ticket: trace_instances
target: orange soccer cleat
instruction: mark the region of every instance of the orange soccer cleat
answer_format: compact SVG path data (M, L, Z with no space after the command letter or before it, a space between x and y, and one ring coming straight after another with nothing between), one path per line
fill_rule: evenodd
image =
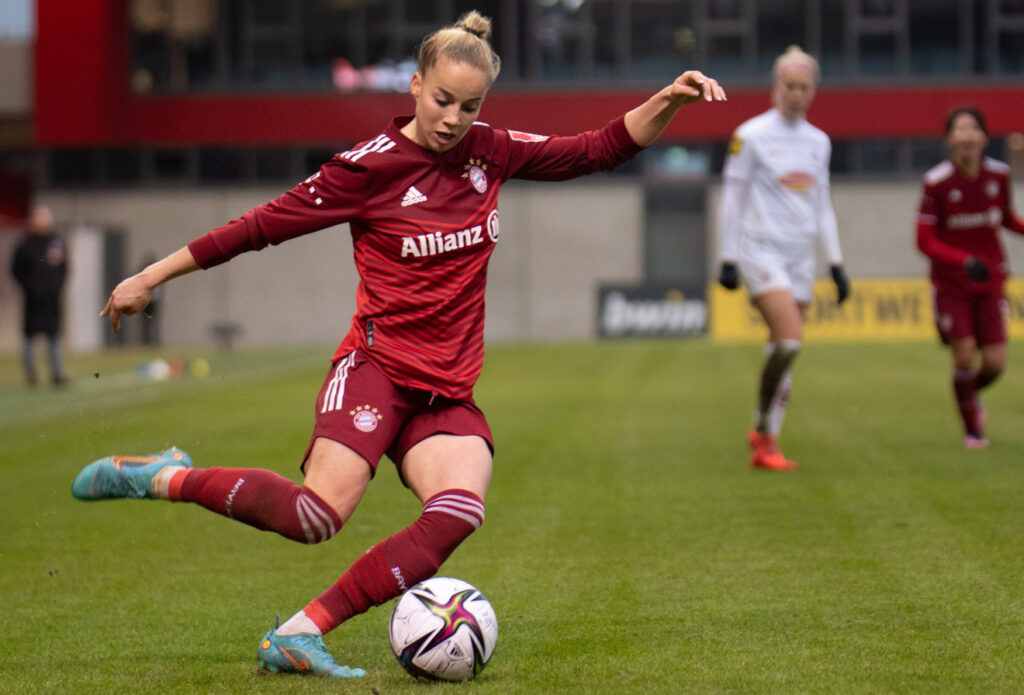
M779 471L788 471L795 470L798 466L797 462L786 459L777 445L776 437L770 434L762 433L752 430L748 435L748 442L753 450L751 458L751 467Z

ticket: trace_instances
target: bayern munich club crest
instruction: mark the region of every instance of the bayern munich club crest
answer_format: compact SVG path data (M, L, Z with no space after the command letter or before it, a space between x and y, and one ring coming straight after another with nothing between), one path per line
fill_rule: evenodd
M367 404L359 407L349 412L353 417L353 424L356 429L368 433L373 431L377 428L382 417L379 413L378 409L374 408Z
M471 158L464 167L464 172L461 178L468 178L469 182L478 193L482 194L486 192L488 188L488 180L485 172L487 167L481 160Z

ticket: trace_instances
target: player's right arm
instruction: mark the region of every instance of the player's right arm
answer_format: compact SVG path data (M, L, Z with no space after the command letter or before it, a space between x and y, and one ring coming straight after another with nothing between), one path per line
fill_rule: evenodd
M19 285L23 288L27 288L29 280L29 270L31 263L25 248L23 244L19 244L15 252L11 267L12 274Z
M941 214L935 202L937 195L926 183L917 220L916 239L919 250L927 256L933 264L959 267L963 269L969 279L978 282L983 282L989 279L991 270L984 261L966 250L943 242L938 235L938 225Z
M925 184L923 191L922 198L917 218L916 237L918 249L934 263L963 266L969 258L968 252L963 249L955 247L939 239L938 232L939 220L942 214L936 202L938 196L932 186Z
M343 163L336 159L321 167L318 172L274 200L252 209L239 218L211 231L117 285L100 315L110 318L113 332L118 333L121 316L141 312L149 303L156 287L174 278L202 268L206 269L225 262L243 252L257 250L346 221L354 216L365 200L366 169Z
M951 265L964 265L969 256L967 251L942 242L937 236L937 219L926 215L918 214L916 236L918 249L933 262Z
M346 160L346 152L320 167L318 172L275 199L250 210L239 218L209 232L188 245L194 259L202 269L206 269L221 264L242 253L261 250L270 245L276 245L288 240L348 221L360 216L366 201L369 175L366 167Z
M138 273L124 280L115 287L100 316L110 318L113 333L119 332L120 319L122 315L132 315L141 311L150 303L155 288L171 279L198 270L199 266L188 247L186 246L147 267Z

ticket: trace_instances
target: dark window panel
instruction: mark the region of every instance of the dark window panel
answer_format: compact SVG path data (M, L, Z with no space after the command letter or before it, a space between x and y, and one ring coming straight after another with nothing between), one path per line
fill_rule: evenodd
M227 183L247 180L249 171L247 151L233 148L205 148L199 151L199 163L198 172L200 181L206 183Z
M94 150L57 150L50 155L49 180L54 184L81 184L94 182L97 178L98 170L98 159Z
M900 149L904 142L882 141L869 140L858 143L860 150L860 171L868 173L896 173L899 169Z
M911 171L923 173L948 157L948 150L941 138L941 124L937 124L936 138L929 140L915 140L911 142Z
M289 180L296 177L296 173L292 171L292 155L290 149L283 148L279 149L259 149L254 152L254 168L256 180L262 181Z
M168 180L185 180L191 172L189 159L191 154L190 150L179 150L161 149L153 152L152 163L154 178Z
M105 182L113 184L132 184L138 182L142 177L143 168L141 154L138 149L126 148L117 148L104 151L102 155L102 166Z

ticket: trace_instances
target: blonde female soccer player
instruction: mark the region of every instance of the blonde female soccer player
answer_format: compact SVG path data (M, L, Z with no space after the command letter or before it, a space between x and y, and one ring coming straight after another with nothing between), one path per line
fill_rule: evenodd
M805 120L820 76L817 61L794 45L776 59L773 71L773 108L743 123L734 133L725 166L720 219L720 284L733 291L743 278L754 304L766 322L769 333L759 384L754 426L747 436L753 451L751 462L753 467L782 471L795 469L798 465L784 456L777 443L791 388L791 367L801 347L805 315L812 300L815 269L815 238L822 243L842 303L849 295L849 284L844 270L835 217L829 191L830 140L826 134Z
M488 260L499 240L498 191L507 179L563 180L615 167L655 141L682 105L699 100L718 102L726 97L717 81L690 70L642 104L599 129L566 137L529 134L476 122L486 96L499 71L499 60L488 42L491 21L473 12L424 39L410 87L415 114L394 119L381 133L336 156L305 181L274 200L209 233L116 286L103 312L116 332L122 316L143 310L160 284L200 268L209 269L236 256L341 223L350 224L360 282L350 329L338 348L316 403L314 430L302 464L304 482L300 485L265 469L193 468L186 453L173 449L148 457L108 457L88 465L73 482L73 494L82 499L149 497L196 503L217 513L303 543L321 543L336 534L358 505L384 453L395 463L402 480L424 505L417 521L362 554L340 578L286 622L268 631L258 647L258 661L271 670L345 677L364 675L362 670L336 664L320 637L350 618L387 601L436 572L452 551L484 521L484 499L491 479L493 444L488 422L473 400L473 387L482 368L485 282Z

